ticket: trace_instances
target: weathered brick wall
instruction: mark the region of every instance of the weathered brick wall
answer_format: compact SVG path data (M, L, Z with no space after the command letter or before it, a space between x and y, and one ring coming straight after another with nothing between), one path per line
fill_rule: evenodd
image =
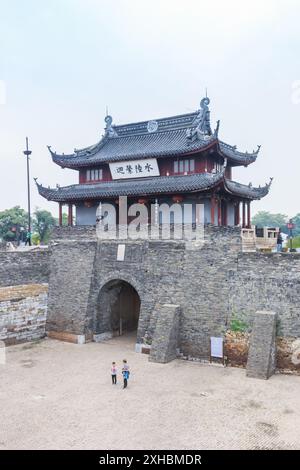
M96 245L96 242L80 242L82 241L71 242L63 241L52 248L51 265L49 283L49 298L48 303L47 326L48 330L78 334L84 334L81 332L86 331L87 313L87 307L91 286Z
M53 228L51 235L51 240L68 240L66 241L75 240L96 240L96 231L94 226L65 226L61 227L57 226Z
M251 328L255 311L260 310L273 310L278 316L277 334L280 336L291 336L300 337L300 253L239 253L236 261L236 265L231 268L229 280L230 289L229 304L229 308L230 312L239 318L243 319Z
M47 294L48 288L47 284L27 284L0 288L0 340L4 341L6 345L9 345L41 338L45 336L45 327L47 307Z
M119 279L129 282L137 291L141 300L141 306L137 342L142 342L146 335L149 342L153 336L159 312L155 308L155 304L175 304L181 306L179 346L185 356L207 358L209 354L209 336L224 336L226 331L230 328L232 315L247 321L250 332L254 311L261 309L271 309L277 313L279 318L278 335L300 337L300 254L280 254L242 253L239 228L221 228L209 226L205 231L206 242L202 249L192 244L186 244L181 241L126 241L125 257L124 261L117 261L118 241L96 241L94 229L81 227L73 232L70 228L57 229L52 238L59 243L53 247L50 282L48 328L53 330L85 335L89 338L95 333L96 314L99 304L99 293L102 287L111 280Z
M17 252L0 252L0 287L39 283L47 283L49 275L49 262L50 252L47 250L43 250L39 251Z
M231 294L229 283L230 274L231 270L236 269L236 260L241 247L240 231L236 228L222 227L218 228L209 226L205 231L206 242L202 249L189 250L185 251L183 271L180 283L182 295L181 301L176 299L176 303L182 307L180 347L185 356L208 358L209 354L209 346L210 336L223 336L227 329L229 316L229 298Z
M251 331L253 314L257 310L266 309L275 311L279 319L277 334L283 337L300 338L300 254L279 254L241 253L240 229L208 226L205 231L206 242L203 248L180 241L126 241L125 261L117 261L118 241L97 241L94 227L70 227L56 228L51 238L57 243L52 245L50 252L10 253L0 252L0 287L49 282L49 292L47 326L48 331L61 332L78 335L85 335L89 340L95 332L96 313L99 309L100 289L111 280L119 279L129 282L139 294L141 303L137 341L142 343L146 335L149 342L153 338L159 313L154 304L175 304L180 306L179 347L185 356L207 358L209 354L209 336L223 336L230 328L233 315L248 323L248 332ZM231 350L233 363L239 360Z

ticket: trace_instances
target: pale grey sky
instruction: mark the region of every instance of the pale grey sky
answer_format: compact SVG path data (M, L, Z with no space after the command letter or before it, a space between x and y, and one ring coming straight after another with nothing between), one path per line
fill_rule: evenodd
M26 209L26 163L22 152L28 134L32 151L31 172L44 185L66 185L78 182L77 171L64 170L52 163L46 145L52 145L53 149L65 153L96 143L103 133L106 104L116 124L184 113L197 109L207 86L210 99L212 126L220 118L220 138L242 150L252 151L260 143L262 147L257 162L249 167L235 170L233 176L235 180L256 185L263 184L273 175L274 181L269 196L253 204L253 211L266 210L294 215L300 211L299 185L300 167L299 143L300 105L300 0L267 0L261 1L213 0L116 0L112 2L101 0L9 0L0 0L0 160L1 166L0 211L18 204ZM57 212L56 204L41 199L32 183L32 204Z

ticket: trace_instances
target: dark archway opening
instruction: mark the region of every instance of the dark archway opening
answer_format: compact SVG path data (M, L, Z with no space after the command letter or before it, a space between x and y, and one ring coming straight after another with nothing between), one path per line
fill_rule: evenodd
M113 336L119 336L136 332L138 327L140 308L140 298L134 287L127 282L122 280L114 280L107 283L100 291L98 304L95 333L111 332Z

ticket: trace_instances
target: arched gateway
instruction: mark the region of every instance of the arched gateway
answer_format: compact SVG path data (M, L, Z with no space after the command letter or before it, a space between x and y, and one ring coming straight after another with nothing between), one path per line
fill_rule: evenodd
M134 287L126 281L117 279L108 282L102 287L99 293L95 318L94 333L96 338L104 335L108 337L125 335L126 334L137 332L141 302L139 295Z

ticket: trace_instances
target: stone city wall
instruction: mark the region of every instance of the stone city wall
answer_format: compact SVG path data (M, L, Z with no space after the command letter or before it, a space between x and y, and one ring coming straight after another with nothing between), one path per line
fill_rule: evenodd
M6 345L10 345L22 342L30 341L39 339L45 336L45 329L47 306L47 294L48 288L47 284L27 284L0 288L0 338Z
M177 348L183 356L204 359L208 359L210 336L221 336L225 338L225 351L229 364L245 366L247 358L247 350L254 314L258 310L273 310L277 315L278 321L277 325L278 347L282 353L277 360L281 370L290 368L291 345L300 335L300 254L278 253L267 254L259 253L241 253L240 228L207 226L205 230L205 245L201 247L195 243L173 240L134 240L119 241L113 240L97 241L94 227L61 227L54 230L52 237L53 242L49 251L24 253L0 253L0 287L49 283L48 311L46 328L51 337L72 338L76 341L91 341L94 335L109 337L107 322L101 321L102 310L100 290L112 280L121 280L130 284L138 292L141 302L137 340L139 344L151 344L156 332L157 321L161 313L157 305L178 305L180 309ZM123 261L117 261L118 244L125 244L125 252ZM240 336L230 337L236 323L243 328Z
M39 251L13 252L0 251L0 287L39 283L48 283L49 273L49 265L50 251L45 249Z

